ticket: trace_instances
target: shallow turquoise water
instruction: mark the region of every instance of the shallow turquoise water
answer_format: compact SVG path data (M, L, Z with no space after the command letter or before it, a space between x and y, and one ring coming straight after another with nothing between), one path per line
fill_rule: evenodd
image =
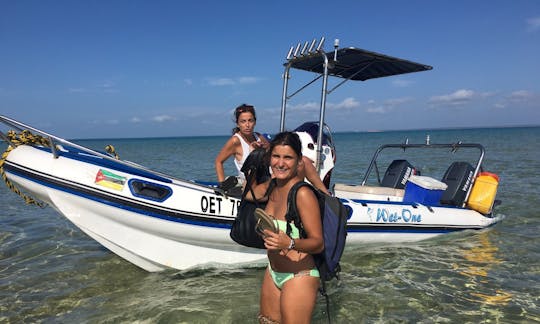
M453 142L481 142L486 148L485 169L499 174L501 181L497 198L503 202L497 212L506 216L504 222L484 231L459 233L417 243L410 243L391 246L369 245L347 250L342 261L342 279L329 285L331 315L335 323L447 323L466 322L525 323L540 322L540 244L538 207L540 203L540 128L508 128L504 129L482 129L335 134L338 159L333 182L359 183L376 147L386 142L403 142L407 136L411 142L422 142L428 133L432 143ZM4 186L0 186L0 202L3 207L0 216L0 322L13 323L25 322L106 323L132 322L155 323L254 323L258 308L259 289L263 272L262 268L199 269L148 273L114 255L84 234L50 207L43 209L27 205ZM206 152L217 152L227 138L223 137L182 138L78 141L84 145L101 149L107 144L113 144L121 157L181 178L214 180L213 157ZM446 160L437 161L437 167L427 167L432 157L410 157L425 175L441 175L450 163ZM312 322L326 322L324 300L320 297ZM229 165L227 169L230 175L234 166Z

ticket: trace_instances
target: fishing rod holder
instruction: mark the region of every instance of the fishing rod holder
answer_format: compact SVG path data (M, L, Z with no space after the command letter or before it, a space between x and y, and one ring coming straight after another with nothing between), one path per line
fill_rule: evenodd
M287 60L290 60L310 55L314 55L318 53L322 50L324 44L325 38L321 37L316 48L315 45L317 43L317 39L313 39L310 44L310 41L306 41L303 46L300 42L295 46L291 46L286 57Z

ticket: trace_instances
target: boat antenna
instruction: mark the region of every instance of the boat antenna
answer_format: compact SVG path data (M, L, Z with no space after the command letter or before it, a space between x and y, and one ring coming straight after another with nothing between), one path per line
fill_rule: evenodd
M336 62L337 62L337 51L339 47L339 39L335 39L334 42L334 57L333 61Z

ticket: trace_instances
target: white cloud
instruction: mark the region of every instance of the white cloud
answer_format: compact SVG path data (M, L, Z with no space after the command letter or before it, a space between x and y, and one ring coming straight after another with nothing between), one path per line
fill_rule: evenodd
M234 85L235 83L233 79L227 78L211 78L209 79L208 80L208 84L212 86L223 86Z
M259 78L253 77L239 77L238 79L238 83L243 84L253 84L258 82L259 80Z
M399 106L409 102L413 101L413 99L409 97L402 97L404 98L399 98L389 99L384 102L385 105L395 107L395 106Z
M407 97L399 98L385 100L382 104L378 104L375 100L369 100L366 105L369 106L365 110L367 113L384 114L388 113L392 111L397 107L405 104L409 102L413 101L413 98Z
M383 106L375 106L366 109L366 112L370 113L374 113L383 114L387 112L387 108L386 110Z
M193 83L192 79L184 79L184 83L189 86L191 86Z
M527 101L533 98L534 97L533 93L530 92L525 90L519 90L511 93L508 98L512 101L516 101L520 102Z
M401 79L400 80L399 78L392 81L392 84L397 87L407 87L414 83L414 82L409 80Z
M497 92L491 91L486 92L478 93L478 96L482 98L488 98L493 97L497 95Z
M434 96L429 99L429 102L436 105L451 105L455 106L464 104L471 101L475 97L475 92L471 90L461 89L450 94L438 96Z
M208 78L206 79L207 83L211 86L232 86L242 84L252 84L256 83L261 79L256 77L242 76L243 77L231 78Z
M531 31L535 31L540 30L540 17L532 17L534 18L527 19L528 30Z
M132 117L130 120L130 122L134 123L138 123L142 121L141 120L139 117Z
M347 109L356 108L360 107L360 103L354 98L353 97L350 97L346 98L340 102L335 104L331 103L327 104L329 108L338 109Z
M159 122L163 122L174 121L175 119L174 117L167 115L157 115L159 116L154 116L152 119L152 121Z
M516 104L523 105L531 105L531 104L535 105L538 103L536 102L537 96L533 92L525 90L517 90L509 94L502 98L501 98L499 102L495 103L495 108L500 108L515 107Z
M413 99L409 97L399 98L386 100L383 104L377 104L375 100L370 100L363 104L353 97L348 97L337 103L328 102L326 106L327 109L338 110L346 112L366 106L365 111L369 113L386 113L394 109L394 107L413 101ZM320 102L313 101L294 105L289 105L288 108L291 111L311 113L312 112L318 112L320 108Z
M294 111L304 111L308 112L313 111L319 111L320 107L320 103L314 102L306 102L308 103L299 104L291 106L288 106L287 109L290 109Z

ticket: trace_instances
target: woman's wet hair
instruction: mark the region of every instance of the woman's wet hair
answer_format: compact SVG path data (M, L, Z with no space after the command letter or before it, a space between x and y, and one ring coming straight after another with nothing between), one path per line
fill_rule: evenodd
M290 146L296 154L301 161L302 157L302 144L300 139L297 133L288 131L286 131L278 134L274 137L270 143L268 153L270 157L275 146L279 145Z
M234 115L234 119L235 123L238 123L238 120L241 114L245 112L250 112L253 116L253 117L256 122L256 115L254 106L246 104L243 104L235 108ZM232 133L233 131L233 134L237 133L240 129L238 127L234 127Z

